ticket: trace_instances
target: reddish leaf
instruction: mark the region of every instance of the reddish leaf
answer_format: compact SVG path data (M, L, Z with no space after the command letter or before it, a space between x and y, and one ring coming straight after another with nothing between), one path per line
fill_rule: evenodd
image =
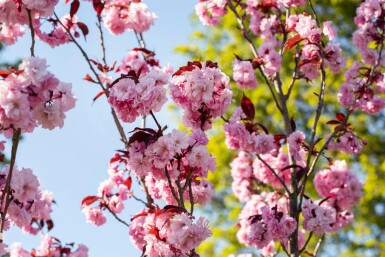
M1 77L5 78L11 73L8 71L4 70L0 70L0 75Z
M81 203L82 206L86 206L90 205L100 199L98 196L88 196L84 198Z
M148 144L154 137L155 136L150 134L143 131L137 131L131 136L128 143L129 145L136 141L141 142L145 142L143 143Z
M303 40L302 37L298 34L296 34L296 35L287 40L287 41L284 47L283 51L286 52L288 50L290 50L301 41Z
M253 120L255 116L255 111L254 106L250 99L248 98L243 94L243 96L241 102L241 107L246 116L249 120Z
M71 3L70 12L70 17L72 18L77 12L80 6L80 4L79 0L75 0Z
M100 92L93 98L93 102L94 102L101 96L107 93L108 91L109 90L105 90Z
M248 220L250 220L250 223L253 224L261 220L262 220L262 215L258 214L259 215L254 215L249 217Z
M331 120L329 121L325 124L332 125L336 125L340 124L340 121L335 120Z
M193 66L183 66L179 68L179 70L174 73L173 76L177 76L181 75L185 72L187 71L191 71L195 69L195 67Z
M125 181L124 183L127 187L128 190L130 190L132 185L132 178L130 177L128 177Z
M85 74L87 75L82 79L93 83L98 83L96 81L92 79L92 78L89 74Z
M52 220L47 220L46 223L47 223L48 231L52 230L52 229L54 226L54 224Z
M89 32L89 30L86 24L85 24L81 22L77 22L77 25L81 31L85 39L88 34Z
M345 115L341 113L337 113L336 115L336 119L339 121L343 121L344 120L346 116Z
M206 67L213 68L218 68L218 64L215 62L213 62L209 60L210 61L206 61Z
M194 61L192 62L188 62L188 66L196 66L201 69L202 68L202 64L198 61ZM210 62L211 64L211 61Z
M148 57L152 57L156 55L155 54L154 52L149 50L145 48L133 48L133 51L139 51L145 54L147 58Z
M98 0L93 0L93 5L94 9L96 12L98 16L100 16L102 11L104 8L104 1Z
M67 247L63 248L61 248L61 251L60 251L62 255L61 255L62 257L65 253L65 256L69 255L71 253L71 249Z
M114 158L113 156L110 160L110 164L114 163L115 162L120 162L122 160L121 156L117 153L115 153Z

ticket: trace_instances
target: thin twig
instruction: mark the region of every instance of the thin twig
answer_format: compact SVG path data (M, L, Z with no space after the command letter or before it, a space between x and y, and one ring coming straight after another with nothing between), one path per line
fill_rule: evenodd
M309 5L311 9L313 15L318 27L320 28L321 27L320 25L320 21L319 23L318 17L317 15L314 7L311 0L308 0Z
M191 204L190 209L190 214L193 215L194 207L194 199L192 190L192 186L190 182L189 184L189 192L190 206Z
M163 129L162 128L158 121L157 120L152 110L151 109L150 113L156 124L159 130Z
M32 40L30 49L31 53L31 56L34 57L35 55L34 51L35 43L35 33L32 20L31 10L27 8L26 8L28 16L29 27L31 31L31 40Z
M72 42L76 45L81 52L89 66L91 70L95 76L100 87L104 90L106 90L105 86L104 86L99 77L98 74L94 68L87 53L85 51L80 45L70 31L60 20L55 12L54 11L54 15L55 17L57 22L64 28L67 33L71 38Z
M143 177L141 177L141 180L144 191L146 195L147 202L147 206L150 208L153 205L154 201L154 200L150 194L148 189L145 183L145 178Z
M325 238L325 234L324 233L320 239L319 239L315 249L314 254L313 252L314 257L316 257Z
M118 217L116 213L115 213L106 205L105 207L115 218L117 220L121 223L128 227L129 227L129 224L125 222L125 221Z
M179 199L177 194L172 184L172 183L167 167L165 167L165 171L166 175L169 185L170 189L172 193L172 194L177 202L179 207L183 207L182 206L180 202L180 199Z
M237 11L235 6L229 1L228 5L236 17L236 19L244 36L247 41L252 52L254 57L257 58L259 57L258 54L256 47L253 42L249 33L247 30L242 18L241 17ZM275 95L271 85L267 77L260 66L258 66L258 69L263 77L270 91L278 109L281 110L281 108Z
M97 21L98 19L97 25L99 32L101 45L102 51L102 58L104 65L107 65L106 56L106 51L105 47L104 38L102 27L101 25L102 21L102 17L99 15L97 15Z
M277 179L282 185L287 193L289 194L291 193L290 191L282 179L268 163L260 157L260 155L256 154L258 155L256 155L259 160L272 172Z
M1 199L1 205L4 205L4 209L2 212L1 218L1 222L0 233L3 233L5 222L6 216L8 209L9 206L11 202L11 197L10 193L11 189L11 181L16 160L16 158L18 146L20 139L21 133L21 129L19 128L17 129L13 129L12 148L11 153L11 157L8 174L7 173L7 178L4 191L2 196ZM5 199L5 204L3 203Z
M305 250L306 250L306 248L311 239L313 235L313 231L312 233L311 231L304 245L300 250L300 254L301 253Z

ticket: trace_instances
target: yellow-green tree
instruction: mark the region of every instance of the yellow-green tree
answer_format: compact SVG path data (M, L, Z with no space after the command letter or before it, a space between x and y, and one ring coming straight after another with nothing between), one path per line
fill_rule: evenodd
M354 112L350 120L357 134L368 142L362 153L353 157L341 154L330 156L334 158L349 158L349 164L364 183L364 196L355 211L355 219L353 224L343 231L327 239L321 256L385 256L385 199L385 144L385 122L384 111L373 117L361 112ZM199 249L202 256L226 256L233 253L248 252L254 251L239 244L236 237L237 228L236 224L241 205L232 193L230 170L229 164L236 153L227 149L224 142L223 121L217 121L216 126L216 133L212 133L209 148L211 152L217 159L217 170L210 178L216 189L217 193L212 205L203 210L211 216L213 233L213 237ZM192 19L198 28L191 36L191 43L177 47L176 51L196 60L212 60L218 62L220 68L231 77L232 71L231 64L236 55L245 59L252 58L249 46L244 38L232 13L228 13L222 20L221 25L214 27L205 27L199 26L195 15ZM321 21L332 20L338 27L339 42L343 47L348 66L359 57L352 46L351 36L355 28L353 20L359 0L320 0L315 5L315 9ZM233 82L234 98L238 106L243 92L251 99L256 108L256 118L275 133L279 133L283 128L281 117L274 102L271 98L267 86L263 84L263 80L259 77L260 85L256 90L240 90ZM293 101L289 104L289 109L296 118L296 127L305 131L312 125L318 97L314 93L319 91L319 85L315 83L310 85L304 81L298 84L293 90ZM324 112L319 127L319 131L327 133L332 129L325 123L334 117L336 112L343 111L343 107L337 102L337 91L343 80L343 76L333 76L329 74L326 81L327 87ZM284 59L282 80L285 84L290 82L293 63ZM302 9L309 14L310 10ZM256 37L254 43L259 44ZM319 167L325 164L321 162Z

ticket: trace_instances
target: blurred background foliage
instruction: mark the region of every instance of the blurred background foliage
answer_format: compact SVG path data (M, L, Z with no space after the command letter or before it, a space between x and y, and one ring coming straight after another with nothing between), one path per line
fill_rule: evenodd
M349 156L334 152L327 152L327 156L337 159L345 159L352 170L357 173L360 179L364 184L364 195L360 203L354 210L355 218L354 223L340 233L329 236L323 245L322 251L319 256L349 256L353 257L364 256L385 256L385 121L384 112L373 117L361 112L354 112L350 120L357 134L368 142L362 153L356 156ZM237 152L226 149L224 133L222 129L223 121L217 120L214 131L210 133L209 151L217 157L217 171L208 178L214 184L217 193L211 205L200 210L210 217L213 237L200 247L199 252L202 257L223 256L251 252L258 256L258 252L253 249L240 245L236 237L237 227L237 217L242 207L232 192L231 187L230 163ZM235 58L235 54L245 59L252 58L252 54L244 38L232 13L228 13L222 20L221 25L214 27L205 27L200 24L196 16L192 15L191 20L196 29L192 34L188 44L178 46L175 50L193 60L205 61L212 60L218 63L221 70L231 77L232 73L231 63ZM338 29L338 42L343 48L348 67L359 58L351 42L351 36L355 28L353 20L356 8L361 1L355 0L320 0L315 3L315 8L321 22L331 20ZM233 107L239 104L243 93L251 99L255 106L257 120L268 128L271 133L278 134L284 132L283 122L274 102L270 96L268 88L259 78L259 87L254 90L240 90L232 80L232 87L234 91L234 102ZM315 82L309 84L302 80L297 81L290 100L290 115L294 117L298 129L309 135L313 123L317 97L314 93L319 92L319 83ZM325 123L334 118L337 112L347 112L337 101L337 91L344 79L343 73L337 76L328 71L324 112L318 130L318 137L332 132L333 128ZM281 77L284 83L290 83L293 65L289 56L288 60L284 59ZM318 238L314 236L308 249L312 250ZM308 194L317 198L315 191L310 185ZM318 168L325 167L326 163L324 159L318 164ZM298 14L303 11L310 13L309 9L298 10ZM255 44L260 45L259 39L255 38Z

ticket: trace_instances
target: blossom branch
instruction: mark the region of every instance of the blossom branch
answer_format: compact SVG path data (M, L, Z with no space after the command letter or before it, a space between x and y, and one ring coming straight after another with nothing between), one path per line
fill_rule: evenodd
M241 17L237 11L235 6L233 5L231 1L229 1L228 5L231 10L234 14L242 32L244 37L248 42L251 50L255 58L259 57L257 51L256 47L253 42L249 33L246 28L242 18ZM278 109L281 110L281 107L276 97L268 79L262 69L261 66L258 66L258 69L263 77L270 91Z
M311 239L313 235L313 231L312 233L311 231L304 245L300 250L300 254L301 253L306 250L306 248Z
M104 36L101 24L102 24L102 17L99 15L97 15L97 25L99 32L100 40L102 51L102 58L104 65L107 65L106 56L106 52L104 40Z
M76 45L81 52L89 66L96 78L98 83L103 90L106 90L105 86L104 86L99 77L96 71L92 65L92 64L88 55L85 51L80 45L70 31L60 20L56 13L54 13L56 20L65 30L70 37L71 37L71 41Z
M268 163L260 157L260 155L256 154L258 155L256 155L259 160L272 172L277 179L282 185L287 193L290 194L291 194L290 190L289 189L286 185L284 181L282 179Z
M325 238L325 234L324 233L320 239L319 239L315 249L314 254L313 252L314 257L316 257L318 253Z
M5 200L4 210L2 210L1 217L1 222L0 233L3 233L6 216L8 209L9 206L11 202L11 197L10 193L11 189L11 181L13 173L13 169L15 165L18 146L20 139L21 133L21 129L19 128L17 129L13 129L12 146L11 154L11 158L9 166L9 170L7 176L7 178L4 190L5 192L2 194L1 203L3 206Z
M141 177L141 180L144 191L146 195L147 202L147 206L150 208L153 205L154 201L150 194L148 189L145 183L145 181L144 177Z
M173 196L177 202L179 207L182 207L182 205L180 201L180 199L179 199L174 187L173 187L169 172L168 171L167 167L165 167L165 171L166 175L169 185L171 191Z
M31 56L34 57L35 55L34 51L35 43L35 31L33 25L31 13L31 10L27 8L26 9L28 15L28 19L29 27L31 31L31 48L30 46Z
M118 217L116 213L114 213L106 204L105 208L113 215L116 220L128 227L129 227L129 224L125 222L125 221Z

